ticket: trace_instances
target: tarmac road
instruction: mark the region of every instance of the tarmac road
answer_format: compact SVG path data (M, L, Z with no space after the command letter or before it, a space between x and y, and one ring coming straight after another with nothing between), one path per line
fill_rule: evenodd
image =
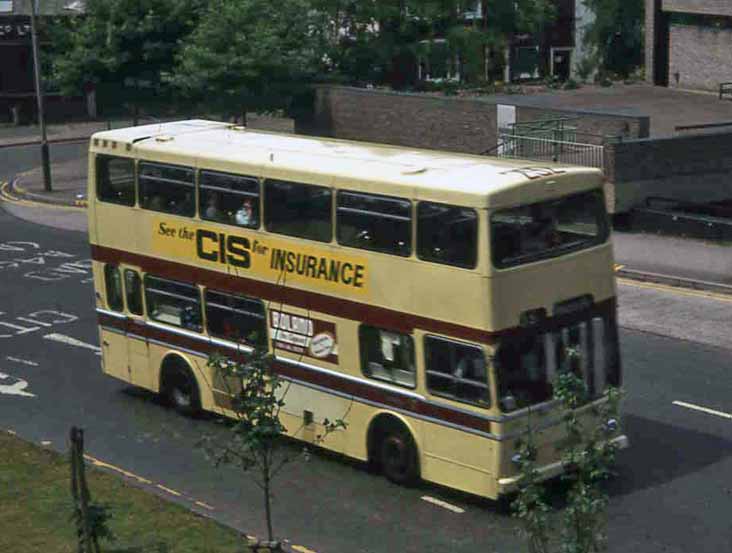
M133 482L243 531L262 535L264 528L258 488L232 468L213 469L195 444L202 434L219 431L214 419L186 420L158 404L152 396L135 391L101 374L86 242L83 232L65 230L73 219L78 226L84 214L60 215L58 210L5 204L0 212L0 372L7 376L0 380L0 426L36 443L44 441L63 451L71 424L86 428L87 452L94 458L125 471ZM619 287L622 350L625 370L626 427L632 446L620 455L618 478L612 484L609 531L611 552L715 552L732 550L732 526L729 515L732 487L732 377L731 298L622 282ZM338 457L316 454L309 463L291 465L276 485L275 528L279 534L319 552L356 551L385 552L398 551L502 552L523 550L515 521L498 510L495 504L426 485L412 490L398 487ZM427 495L464 511L460 513L423 500ZM3 393L4 385L16 390L21 380L25 394ZM53 225L54 230L22 219Z

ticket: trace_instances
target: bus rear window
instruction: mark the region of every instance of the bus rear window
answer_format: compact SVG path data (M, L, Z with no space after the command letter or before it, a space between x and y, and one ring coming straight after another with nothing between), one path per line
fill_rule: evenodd
M134 172L135 168L133 159L100 155L96 157L97 177L97 196L101 201L129 206L133 206L135 202L135 183Z
M602 191L597 190L548 201L496 211L491 217L491 241L493 264L499 268L506 268L555 257L571 252L601 244L608 239L609 230Z

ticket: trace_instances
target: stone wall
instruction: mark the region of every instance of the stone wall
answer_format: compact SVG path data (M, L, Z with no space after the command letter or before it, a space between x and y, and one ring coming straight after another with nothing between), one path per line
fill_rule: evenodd
M609 198L610 210L615 213L627 211L633 207L642 205L647 197L654 196L694 202L710 202L732 198L732 132L656 139L631 140L609 145L605 149L606 177L611 184Z
M693 26L679 25L671 25L670 32L670 58L669 81L670 86L691 89L718 91L720 82L732 82L732 30Z

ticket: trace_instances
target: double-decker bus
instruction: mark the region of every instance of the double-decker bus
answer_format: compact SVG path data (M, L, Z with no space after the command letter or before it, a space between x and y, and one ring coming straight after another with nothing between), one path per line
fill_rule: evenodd
M210 411L232 416L230 386L206 364L213 351L243 359L258 345L270 348L276 371L289 382L281 419L294 438L313 442L322 431L323 419L344 419L347 429L329 434L321 446L376 465L391 481L406 483L421 479L495 499L517 486L516 441L526 432L529 414L534 428L541 476L549 478L563 471L555 447L563 432L551 384L560 371L573 371L584 379L592 399L585 409L606 400L605 390L621 382L612 251L600 173L594 169L255 131L218 122L192 120L100 132L91 137L89 164L89 229L104 373L164 396L181 412ZM628 439L616 433L608 438L625 447Z

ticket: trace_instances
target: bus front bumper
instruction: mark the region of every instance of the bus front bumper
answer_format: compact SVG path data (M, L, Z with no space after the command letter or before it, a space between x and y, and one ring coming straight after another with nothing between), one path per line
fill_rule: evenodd
M553 463L537 468L540 480L547 480L560 475L564 472L561 460ZM498 494L503 495L511 493L517 490L519 481L521 477L518 475L513 477L501 478L498 481ZM610 442L618 447L618 449L624 449L630 446L629 439L624 435L613 438Z

